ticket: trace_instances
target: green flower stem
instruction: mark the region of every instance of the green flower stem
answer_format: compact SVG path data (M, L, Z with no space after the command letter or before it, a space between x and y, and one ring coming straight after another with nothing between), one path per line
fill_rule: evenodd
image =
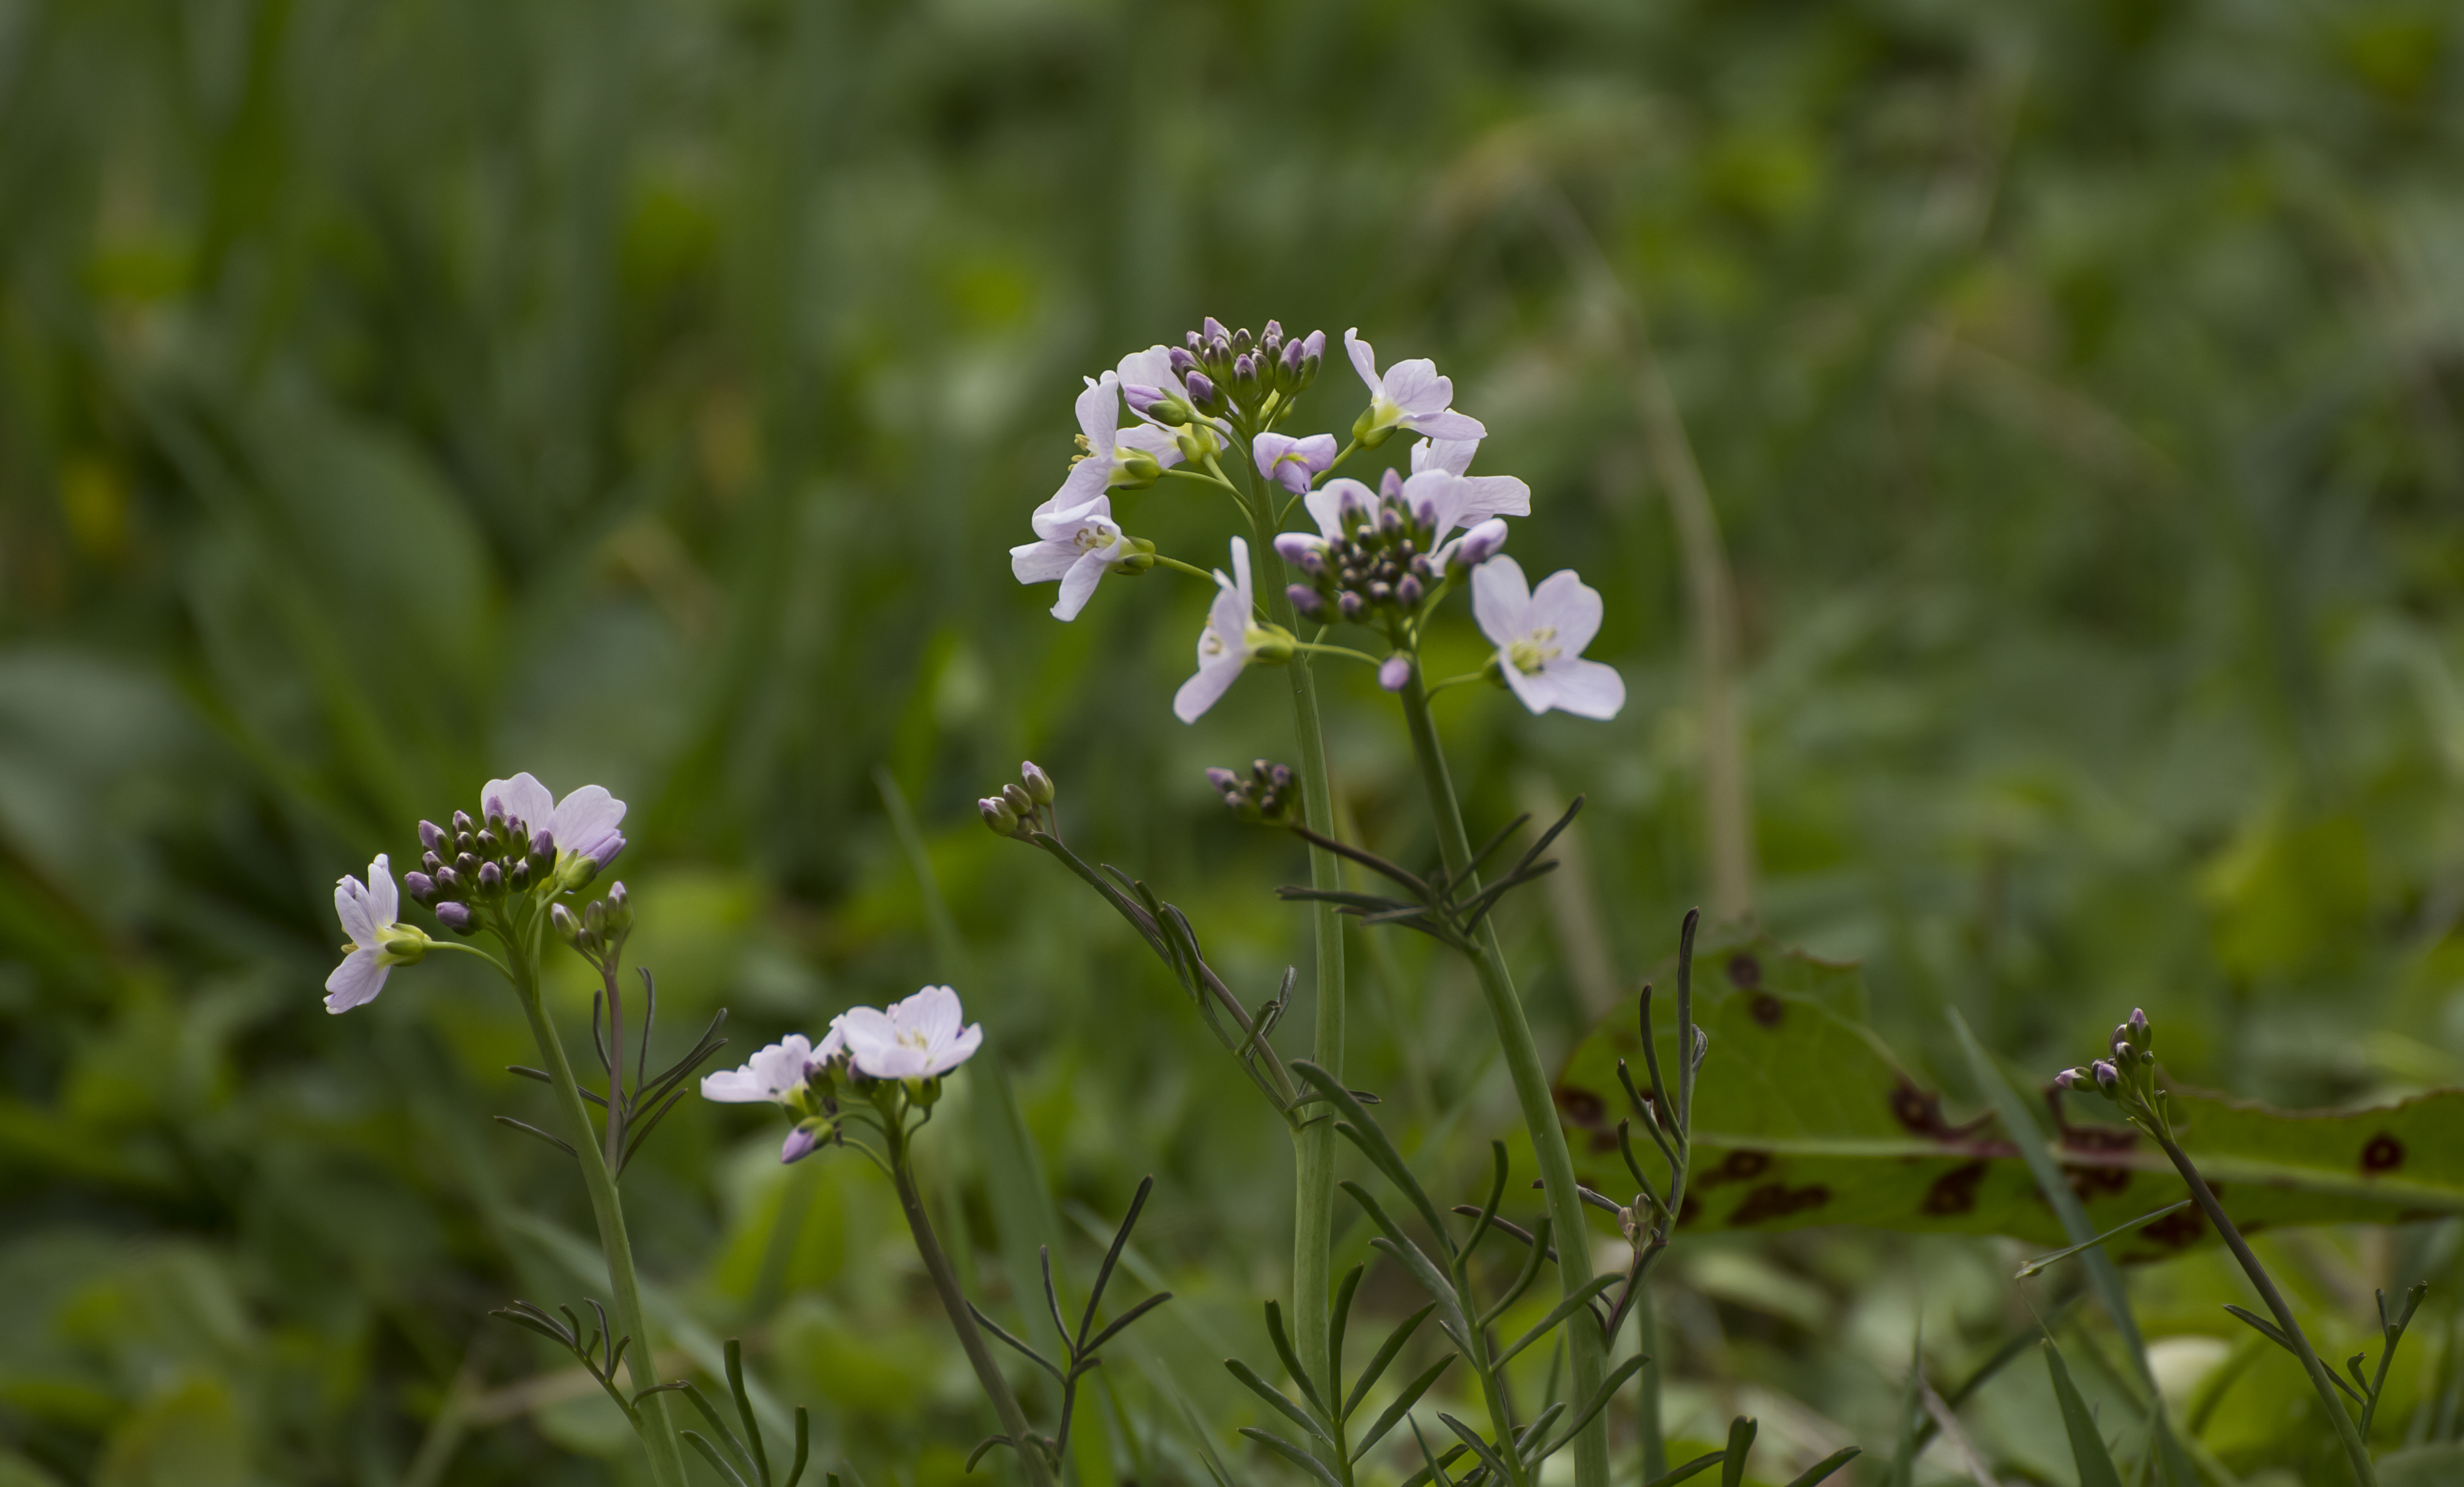
M999 1367L962 1293L950 1259L939 1243L915 1183L905 1135L893 1125L890 1130L890 1161L886 1164L915 1244L947 1314L981 1387L992 1403L1030 1487L1054 1487L1054 1478L1038 1435L1031 1429L1012 1388Z
M2336 1429L2357 1482L2363 1487L2374 1487L2377 1479L2365 1442L2343 1401L2326 1366L2316 1353L2268 1272L2253 1252L2189 1158L2177 1144L2160 1112L2149 1110L2154 1119L2139 1122L2153 1135L2185 1180L2194 1199L2219 1233L2273 1314L2276 1322L2295 1345L2299 1357Z
M521 932L521 943L510 945L510 976L551 1077L551 1084L588 1193L609 1275L613 1316L621 1336L632 1339L627 1365L636 1394L656 1383L653 1342L641 1308L639 1286L618 1188L598 1143L568 1057L544 1006L539 982L539 928L545 916L534 916ZM666 1390L644 1398L639 1407L642 1432L655 1479L665 1487L685 1487L688 1479Z
M1656 1312L1644 1278L1639 1277L1633 1309L1639 1351L1649 1360L1636 1375L1639 1387L1637 1418L1641 1462L1639 1480L1647 1483L1656 1480L1667 1471L1665 1436L1661 1409L1661 1373L1655 1354L1658 1343Z
M1293 1133L1296 1159L1292 1320L1301 1361L1314 1379L1332 1380L1330 1325L1335 1162L1333 1121L1322 1118L1306 1121ZM1339 1079L1343 1071L1346 1035L1346 991L1341 918L1333 902L1313 904L1316 996L1312 1059ZM1334 831L1331 789L1319 703L1309 655L1302 651L1285 666L1291 691L1306 825L1330 838ZM1284 563L1272 544L1275 529L1269 486L1263 500L1254 492L1248 500L1258 586L1270 621L1289 632L1296 625ZM1314 845L1309 850L1310 882L1317 890L1341 891L1341 859Z
M1154 557L1157 566L1191 575L1208 584L1211 588L1214 585L1214 576L1208 570L1157 552Z
M1557 1241L1558 1272L1563 1295L1572 1295L1593 1278L1587 1219L1546 1073L1502 952L1493 916L1482 920L1474 963L1534 1149ZM1434 821L1442 860L1450 875L1466 875L1472 851L1417 666L1399 694ZM1604 1375L1603 1343L1595 1328L1581 1324L1570 1323L1573 1401L1585 1402L1598 1389ZM1604 1409L1573 1442L1577 1487L1606 1487L1608 1476ZM1478 891L1477 879L1465 876L1457 896Z

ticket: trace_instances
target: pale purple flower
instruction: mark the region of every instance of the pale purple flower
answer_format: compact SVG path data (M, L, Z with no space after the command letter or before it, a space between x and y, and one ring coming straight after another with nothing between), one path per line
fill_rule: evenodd
M1039 510L1039 514L1079 508L1114 487L1150 484L1161 471L1180 461L1181 453L1169 431L1142 422L1121 431L1122 383L1118 374L1109 370L1097 378L1089 378L1075 407L1087 454L1074 461L1062 486Z
M329 1013L340 1013L373 1000L381 991L393 965L418 963L432 941L417 927L398 924L399 894L385 854L372 859L366 884L348 875L338 880L334 900L339 919L350 940L349 954L327 977L325 1006Z
M792 1106L810 1071L839 1054L844 1045L840 1025L835 1021L818 1049L802 1033L790 1033L781 1040L754 1054L742 1067L705 1075L700 1081L700 1091L704 1099L718 1102L771 1102Z
M980 1023L960 1027L962 1014L958 995L949 987L929 987L885 1009L855 1008L843 1014L837 1025L856 1071L875 1079L916 1079L935 1077L957 1067L979 1050L982 1036Z
M1526 517L1530 511L1530 489L1521 478L1506 476L1469 476L1467 471L1481 441L1477 439L1422 439L1412 448L1410 461L1414 476L1432 470L1442 470L1460 478L1463 488L1457 499L1456 520L1466 526L1496 517Z
M1184 722L1193 722L1209 709L1237 679L1262 644L1269 638L1253 620L1255 605L1246 542L1236 536L1229 541L1234 577L1216 569L1219 589L1197 645L1198 671L1178 689L1174 701L1175 714Z
M1253 442L1254 456L1260 475L1298 496L1308 492L1314 478L1331 467L1339 450L1332 433L1294 437L1272 433L1257 433Z
M488 781L482 791L483 817L493 815L523 823L534 832L546 829L561 865L585 856L598 868L605 869L626 846L626 839L618 830L627 806L599 785L587 785L557 801L545 786L526 771L510 778Z
M1490 518L1478 523L1461 537L1439 547L1432 557L1432 563L1441 570L1449 570L1456 566L1478 567L1503 548L1508 534L1507 522L1498 518Z
M1486 432L1477 420L1451 411L1452 388L1450 379L1438 374L1431 359L1412 359L1393 364L1381 376L1376 367L1373 346L1358 337L1356 329L1347 329L1345 340L1348 352L1372 399L1357 436L1365 438L1397 428L1421 433L1435 440L1479 440Z
M1409 681L1412 670L1410 657L1398 653L1388 657L1381 663L1377 677L1379 687L1390 692L1401 692Z
M1350 477L1336 477L1306 495L1303 503L1327 542L1339 542L1351 535L1347 528L1356 525L1366 515L1379 509L1379 494L1359 480Z
M1473 570L1473 607L1479 627L1498 648L1496 657L1506 682L1535 715L1553 708L1594 719L1613 718L1622 706L1626 687L1614 667L1581 658L1580 654L1595 635L1602 619L1602 602L1597 591L1582 584L1573 570L1560 570L1532 590L1514 559L1499 556Z
M1030 520L1040 541L1010 548L1014 575L1021 584L1060 581L1060 595L1049 612L1062 621L1070 621L1085 608L1104 574L1130 556L1131 548L1121 527L1112 520L1108 497L1099 493L1079 506L1056 510L1051 503L1038 509Z

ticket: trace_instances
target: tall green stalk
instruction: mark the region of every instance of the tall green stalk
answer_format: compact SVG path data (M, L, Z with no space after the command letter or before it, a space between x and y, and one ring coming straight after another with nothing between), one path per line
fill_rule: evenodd
M567 1054L544 1007L539 983L539 927L545 916L538 914L519 928L520 943L508 943L508 972L538 1044L590 1200L609 1275L612 1314L622 1336L632 1339L627 1365L636 1394L657 1383L653 1340L641 1308L639 1285L618 1188L612 1170L602 1152ZM684 1487L688 1480L676 1429L668 1408L668 1394L663 1390L642 1399L638 1409L647 1426L642 1434L654 1476L662 1487Z
M1293 1244L1293 1320L1301 1361L1315 1378L1332 1378L1330 1327L1334 1176L1334 1136L1331 1120L1313 1120L1295 1129L1295 1210ZM1341 918L1335 903L1320 901L1313 905L1316 1002L1312 1060L1339 1078L1345 1066L1346 993ZM1319 703L1309 655L1303 651L1286 666L1292 696L1305 820L1311 830L1331 838L1334 832L1332 796ZM1286 587L1285 566L1271 544L1278 525L1253 484L1243 496L1254 536L1253 570L1270 621L1290 631L1296 619ZM1333 853L1312 845L1309 854L1311 886L1323 890L1342 889L1340 862Z
M1521 1115L1532 1141L1557 1244L1561 1293L1572 1297L1593 1278L1587 1223L1563 1130L1557 1120L1550 1083L1503 955L1492 915L1479 925L1474 964L1513 1083ZM1468 871L1472 851L1418 667L1414 667L1400 696L1444 864L1462 893L1477 893L1478 881ZM1602 1338L1579 1320L1569 1323L1572 1398L1588 1401L1598 1389L1605 1370ZM1602 1410L1573 1442L1577 1487L1607 1487L1606 1417Z

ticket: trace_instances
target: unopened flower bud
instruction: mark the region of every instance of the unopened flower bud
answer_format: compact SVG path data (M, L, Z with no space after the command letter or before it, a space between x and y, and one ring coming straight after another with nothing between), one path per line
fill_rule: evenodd
M1202 319L1201 327L1201 337L1207 343L1224 342L1228 344L1230 333L1222 323L1210 314Z
M1167 353L1170 366L1175 374L1185 378L1198 368L1199 363L1191 348L1170 347ZM1189 338L1189 347L1194 348L1200 344L1198 336L1193 332Z
M466 888L466 878L452 866L444 866L435 873L434 879L440 897L458 897Z
M2082 1071L2077 1068L2070 1068L2059 1072L2055 1076L2053 1081L2059 1089L2068 1090L2076 1088L2082 1075Z
M536 877L530 858L517 859L506 878L515 892L527 892Z
M552 926L559 937L569 945L577 949L581 947L583 927L564 903L558 903L551 906L550 915Z
M555 849L553 833L548 828L540 828L531 837L529 843L529 854L535 858L543 858L550 862L554 860Z
M454 849L458 854L473 854L477 846L477 838L473 832L466 831L456 833L453 841Z
M483 829L477 835L477 846L481 856L494 857L501 853L502 842L494 831Z
M1122 389L1124 400L1133 412L1144 416L1151 416L1164 422L1176 422L1180 421L1172 405L1165 400L1161 389L1145 385L1124 383Z
M1254 342L1248 330L1244 327L1232 332L1229 341L1229 346L1236 360L1247 354L1254 345Z
M2130 1034L2130 1030L2127 1024L2117 1024L2109 1039L2109 1048L2119 1053L2128 1041Z
M606 898L606 921L609 933L620 936L628 932L634 921L634 912L630 906L629 896L622 881L613 884Z
M467 811L456 810L451 819L452 829L457 837L471 833L475 830L474 823Z
M1399 693L1408 683L1411 674L1411 664L1409 658L1400 653L1388 657L1378 668L1378 684L1386 691Z
M595 899L584 906L581 920L585 930L593 936L600 935L604 930L606 917L604 903Z
M1357 620L1366 607L1364 601L1357 592L1346 588L1337 595L1337 606L1343 617L1348 620Z
M444 866L443 862L436 853L431 851L423 854L422 866L431 876L439 872Z
M977 802L979 812L988 828L998 834L1008 836L1017 834L1020 823L1018 815L1005 800L997 795L980 798Z
M467 935L473 931L475 921L473 913L467 904L457 901L449 901L436 904L435 913L441 924L456 933Z
M1032 797L1022 785L1013 783L1002 786L1001 792L1001 797L1021 818L1031 817L1035 812L1035 803Z
M1295 653L1296 638L1279 627L1265 626L1252 633L1249 638L1248 651L1254 659L1268 663L1288 661Z
M1194 372L1184 379L1191 402L1199 410L1212 412L1219 401L1219 392L1212 379L1203 372Z
M1272 542L1275 552L1287 563L1297 566L1306 566L1310 559L1318 559L1322 566L1321 551L1324 545L1323 540L1305 533L1286 532L1277 535Z
M404 879L405 890L414 901L424 904L430 904L435 899L437 888L431 876L426 872L413 871L406 874Z
M1296 613L1306 618L1316 619L1321 618L1324 608L1324 599L1313 587L1301 584L1287 585L1287 594Z
M429 820L423 819L418 824L418 833L424 849L431 853L437 851L447 839L447 834L444 830Z
M1425 596L1425 590L1420 581L1417 576L1407 573L1395 586L1396 598L1406 608L1417 608Z
M808 1155L822 1144L827 1129L827 1121L814 1118L800 1122L792 1128L782 1143L780 1160L783 1164L792 1164Z
M1507 524L1503 519L1491 518L1474 526L1452 545L1451 565L1468 568L1480 566L1503 548L1507 537Z
M2128 1031L2131 1041L2142 1050L2152 1051L2152 1030L2148 1019L2143 1009L2135 1009L2125 1027Z
M1238 792L1241 787L1239 777L1232 771L1219 766L1207 767L1204 774L1209 783L1220 793L1229 794Z
M501 807L492 806L488 809L482 830L501 831L505 823L505 819Z
M1022 779L1027 794L1039 806L1052 804L1056 797L1056 788L1049 775L1032 761L1024 761L1022 766Z
M1244 406L1255 399L1261 388L1256 361L1249 355L1243 354L1236 357L1232 366L1231 379L1234 390L1243 400Z
M504 875L497 863L492 860L480 864L476 877L477 890L483 896L492 898L501 894L504 888Z
M2104 1060L2096 1060L2091 1067L2091 1074L2099 1088L2109 1097L2117 1095L2121 1081L2119 1072L2113 1064Z

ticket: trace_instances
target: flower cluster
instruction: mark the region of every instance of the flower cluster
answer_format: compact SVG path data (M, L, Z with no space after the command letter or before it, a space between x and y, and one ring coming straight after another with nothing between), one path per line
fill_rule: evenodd
M2056 1075L2055 1083L2063 1090L2092 1088L2123 1107L2125 1113L2137 1113L2138 1107L2153 1108L2153 1101L2162 1092L2155 1085L2152 1028L2143 1009L2135 1009L2129 1020L2117 1026L2109 1041L2109 1056Z
M447 927L468 935L475 925L473 909L541 886L568 892L584 886L622 851L627 841L618 829L627 808L602 787L590 784L557 801L547 788L526 771L507 780L493 780L482 788L482 816L475 821L467 811L455 811L448 829L423 819L418 830L424 848L423 870L407 874L405 883L413 900L431 906Z
M1051 777L1031 760L1021 764L1022 782L1003 786L1000 793L979 799L977 806L987 827L1001 835L1027 838L1042 831L1057 834L1058 818L1048 811L1058 794Z
M1313 382L1323 360L1326 339L1322 330L1287 340L1279 323L1271 319L1254 341L1246 328L1230 331L1210 315L1199 329L1186 333L1184 345L1167 349L1168 365L1180 380L1189 410L1208 418L1224 418L1245 435L1268 429L1289 412L1292 400ZM1164 422L1185 421L1182 409L1159 397Z
M819 1045L797 1032L753 1054L743 1066L704 1076L700 1087L704 1099L718 1102L772 1102L785 1110L795 1122L781 1149L781 1162L793 1163L842 1133L841 1087L870 1103L884 1119L895 1120L906 1105L928 1109L939 1098L939 1078L974 1055L982 1043L981 1024L964 1025L959 996L949 987L929 987L885 1009L854 1008L833 1019Z
M1284 765L1258 758L1245 775L1221 767L1207 768L1205 777L1230 810L1246 822L1285 826L1303 818L1301 785L1293 770Z
M1495 506L1518 516L1529 512L1529 491L1520 480L1506 481L1516 493L1503 501L1448 470L1433 467L1405 479L1390 469L1375 493L1357 479L1338 478L1305 496L1304 505L1319 525L1319 533L1286 532L1275 538L1276 550L1305 579L1287 589L1296 612L1307 619L1387 625L1415 620L1446 582L1496 554L1508 532ZM1471 529L1448 542L1459 524Z

